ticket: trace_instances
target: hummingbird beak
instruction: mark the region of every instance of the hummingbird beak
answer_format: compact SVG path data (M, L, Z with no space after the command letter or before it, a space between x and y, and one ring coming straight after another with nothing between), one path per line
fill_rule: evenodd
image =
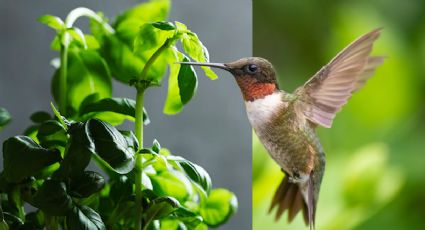
M209 63L191 62L175 62L175 64L187 65L200 66L204 66L216 68L222 69L227 71L232 72L232 69L228 66L226 64L220 63Z

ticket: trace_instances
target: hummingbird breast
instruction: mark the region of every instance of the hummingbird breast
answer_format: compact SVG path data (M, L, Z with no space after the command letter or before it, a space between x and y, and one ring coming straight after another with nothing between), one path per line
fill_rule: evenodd
M292 101L288 100L284 100L284 92L279 91L260 99L246 102L247 114L251 124L260 140L271 156L289 176L299 178L302 182L307 179L312 171L319 162L323 151L313 128L309 122L302 116L295 112Z

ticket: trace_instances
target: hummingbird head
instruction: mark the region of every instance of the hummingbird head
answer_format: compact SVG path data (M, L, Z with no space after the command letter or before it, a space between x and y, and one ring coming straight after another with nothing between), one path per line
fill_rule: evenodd
M245 101L252 101L263 98L266 96L271 94L278 90L278 85L276 77L276 73L274 69L272 64L264 58L256 57L250 57L246 58L243 58L233 62L227 63L209 63L187 62L180 62L180 64L186 64L202 66L206 66L218 68L223 69L230 72L234 76L237 83L241 91Z

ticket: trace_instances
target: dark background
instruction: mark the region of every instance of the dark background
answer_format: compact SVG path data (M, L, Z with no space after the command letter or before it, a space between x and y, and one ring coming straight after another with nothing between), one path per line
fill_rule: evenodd
M235 217L219 229L251 229L251 223L251 130L247 121L241 96L231 76L227 72L218 71L219 79L212 82L198 70L199 85L197 94L181 113L173 116L164 115L162 111L166 94L166 87L150 89L145 97L145 107L149 113L152 122L145 129L145 143L149 144L156 137L164 147L168 148L176 155L180 155L202 166L210 173L214 187L225 187L236 193L239 203L239 210ZM46 14L56 15L63 18L75 7L84 6L96 11L103 11L108 18L112 18L124 10L139 3L141 1L53 1L24 1L0 0L0 106L8 109L13 117L13 121L0 134L1 143L9 136L21 134L30 123L29 114L41 110L50 111L50 82L54 69L48 62L59 54L50 49L50 43L54 35L54 31L35 20L40 16ZM184 1L174 1L169 19L181 21L197 34L209 50L211 62L227 62L245 56L251 56L252 39L251 0L218 0L214 1L204 0L186 0ZM115 81L113 92L113 96L135 98L135 91ZM83 20L77 25L86 28L87 22Z

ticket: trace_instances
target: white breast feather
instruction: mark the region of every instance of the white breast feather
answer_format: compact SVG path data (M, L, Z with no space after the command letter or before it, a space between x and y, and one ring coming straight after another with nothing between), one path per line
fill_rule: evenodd
M254 128L258 127L262 125L266 122L283 107L284 102L282 100L282 96L280 92L276 92L261 99L257 99L253 101L249 101L245 102L248 118L251 124Z

